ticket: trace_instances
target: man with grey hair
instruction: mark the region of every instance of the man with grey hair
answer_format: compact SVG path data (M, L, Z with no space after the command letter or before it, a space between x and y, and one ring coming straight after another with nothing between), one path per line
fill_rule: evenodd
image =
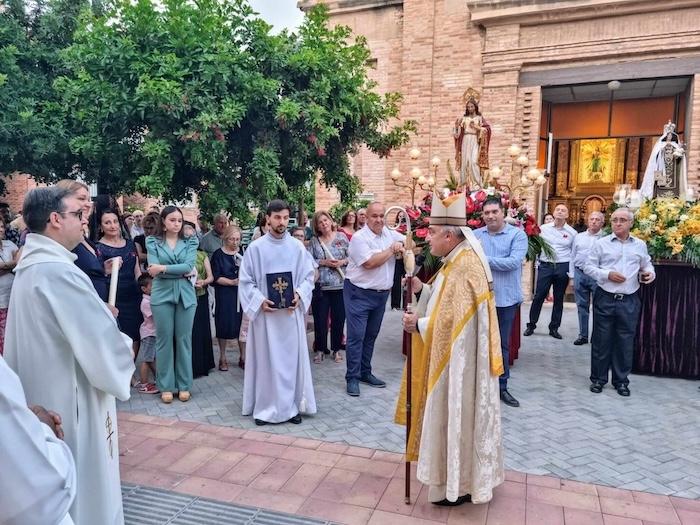
M223 242L221 237L224 231L229 224L229 218L227 214L222 211L214 215L213 220L213 228L203 236L200 242L199 246L201 250L205 251L210 259L215 251L221 248Z
M125 401L130 398L130 380L134 370L130 339L121 333L114 317L97 293L87 275L74 265L75 255L71 252L82 240L87 217L83 215L83 203L69 190L57 187L30 190L24 201L23 216L29 230L21 259L16 267L5 336L5 359L22 381L28 403L52 407L62 417L66 443L74 456L77 472L77 494L69 513L74 522L80 524L120 525L124 521L120 488L118 435L115 397Z
M604 214L598 211L592 211L588 217L586 231L578 233L574 239L572 246L569 274L574 276L574 291L578 314L579 334L573 344L577 346L588 344L588 331L590 302L596 288L596 281L585 273L583 269L593 244L603 236L602 228L605 221Z
M598 240L591 249L583 270L597 282L593 300L593 325L591 359L591 392L600 393L608 380L608 373L612 370L612 383L620 396L630 396L628 376L632 368L634 340L641 310L641 303L638 292L640 284L650 284L655 278L655 273L645 242L630 235L634 214L627 208L619 208L611 215L612 233Z
M493 278L488 259L476 237L466 226L466 203L464 193L441 199L437 194L433 196L428 239L431 254L442 258L443 266L426 284L413 277L413 291L420 294L415 311L403 315L403 329L412 334L413 366L405 371L395 417L397 424L408 423L405 409L409 400L411 408L410 428L406 449L406 460L418 460L416 479L428 485L427 499L436 505L453 506L468 502L485 503L493 498L493 489L504 481L501 422L499 395L499 377L504 371L496 309L496 300L491 289ZM409 380L412 387L410 401L408 397Z
M367 209L365 208L360 208L357 210L356 217L356 229L358 230L364 227L367 221Z
M137 209L132 212L132 216L134 220L134 223L130 231L132 239L140 235L144 235L144 231L142 222L144 217L144 213L143 210Z

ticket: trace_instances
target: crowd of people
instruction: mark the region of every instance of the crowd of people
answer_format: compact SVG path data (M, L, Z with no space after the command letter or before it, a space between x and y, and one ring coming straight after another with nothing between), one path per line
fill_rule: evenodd
M0 375L7 376L0 400L10 406L32 404L34 416L17 409L8 424L18 432L29 432L40 419L52 432L35 433L31 455L65 484L53 501L70 523L119 523L122 517L119 489L116 401L130 398L130 386L145 394L160 394L162 403L190 400L194 379L215 369L213 337L219 348L218 370L228 371L227 349L231 341L238 341L238 366L244 370L242 413L252 416L256 425L302 422L302 415L317 412L307 337L308 312L314 319L313 364L320 365L328 354L336 365L345 362L346 394L360 397L360 385L384 388L387 383L373 374L372 357L389 297L402 287L404 237L385 223L385 206L378 202L344 213L339 222L322 209L290 230L291 206L274 199L260 215L251 243L242 251L242 231L222 212L213 217L211 230L204 233L175 206L124 215L113 201L93 204L86 185L67 179L51 187L32 190L25 199L20 230L0 206L0 326L7 365L0 358ZM412 372L412 429L406 456L419 461L418 478L429 486L429 500L439 505L489 501L494 487L503 481L499 402L516 408L520 404L509 391L509 340L515 316L523 301L521 278L528 241L523 231L507 222L503 201L493 196L483 206L484 227L474 231L466 227L464 194L433 200L427 248L444 262L429 282L411 278L418 307L403 314L403 329L411 334L417 362ZM640 311L638 287L655 279L645 244L630 235L634 214L622 207L611 216L612 234L603 236L604 214L590 213L586 231L578 233L567 225L568 210L560 203L541 232L553 251L539 257L536 288L524 336L533 335L550 286L555 294L548 335L559 340L564 292L573 277L579 324L576 346L588 344L590 302L593 306L590 391L600 393L612 372L612 384L621 396L628 396L634 334ZM408 423L400 410L407 397L405 373L396 421ZM21 479L25 486L44 482ZM65 439L68 451L55 440Z

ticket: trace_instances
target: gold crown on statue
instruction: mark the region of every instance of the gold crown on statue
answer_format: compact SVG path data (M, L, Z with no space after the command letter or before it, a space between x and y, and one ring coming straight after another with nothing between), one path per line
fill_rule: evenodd
M434 192L431 206L430 225L439 225L466 226L466 198L464 193L458 193L450 195L446 198L442 198Z
M476 90L470 86L464 93L462 97L463 103L466 104L471 101L478 104L480 100L480 93Z

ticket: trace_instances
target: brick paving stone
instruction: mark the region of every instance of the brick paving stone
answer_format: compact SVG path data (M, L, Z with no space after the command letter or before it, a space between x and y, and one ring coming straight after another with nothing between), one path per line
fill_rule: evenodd
M555 476L576 481L689 498L700 498L700 433L696 430L700 416L700 400L695 383L683 380L634 375L630 378L631 397L623 399L608 385L600 395L589 393L590 345L575 347L572 343L577 333L576 311L574 304L566 304L560 333L565 337L561 342L546 335L546 324L551 312L551 305L544 306L539 327L533 336L521 338L520 357L512 368L509 390L522 403L520 408L502 407L506 467L531 474ZM345 365L326 360L320 365L312 365L318 409L317 415L304 417L302 425L268 425L264 432L310 441L310 448L318 449L323 441L348 446L346 454L370 458L375 448L398 453L403 452L404 428L392 423L404 360L401 354L400 312L387 311L375 349L373 372L388 383L386 389L373 389L362 385L360 398L350 398L344 391ZM192 389L193 399L188 403L161 404L157 396L132 393L132 400L119 404L119 409L137 416L128 423L153 425L147 416L158 416L186 421L228 426L235 430L256 428L251 418L241 416L243 371L233 366L229 372L212 371L208 376L196 379ZM164 429L148 429L149 438L176 439L185 428L171 429L161 422ZM217 439L198 442L198 429L190 438L190 443L199 447L226 448L225 440ZM127 449L137 449L146 441L129 432ZM231 363L238 359L238 350L231 344L226 352ZM529 303L522 307L522 319L527 318ZM288 446L291 442L284 440L273 444Z

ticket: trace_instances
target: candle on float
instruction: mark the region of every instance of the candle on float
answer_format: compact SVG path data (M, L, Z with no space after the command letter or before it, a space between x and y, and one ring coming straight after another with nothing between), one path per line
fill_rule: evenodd
M553 138L553 134L550 132L548 135L548 142L547 163L546 172L547 174L551 174L551 164L552 156Z
M108 303L112 306L116 306L116 300L118 280L120 263L121 263L121 257L115 257L110 259L111 263L110 285L109 290L108 299Z

